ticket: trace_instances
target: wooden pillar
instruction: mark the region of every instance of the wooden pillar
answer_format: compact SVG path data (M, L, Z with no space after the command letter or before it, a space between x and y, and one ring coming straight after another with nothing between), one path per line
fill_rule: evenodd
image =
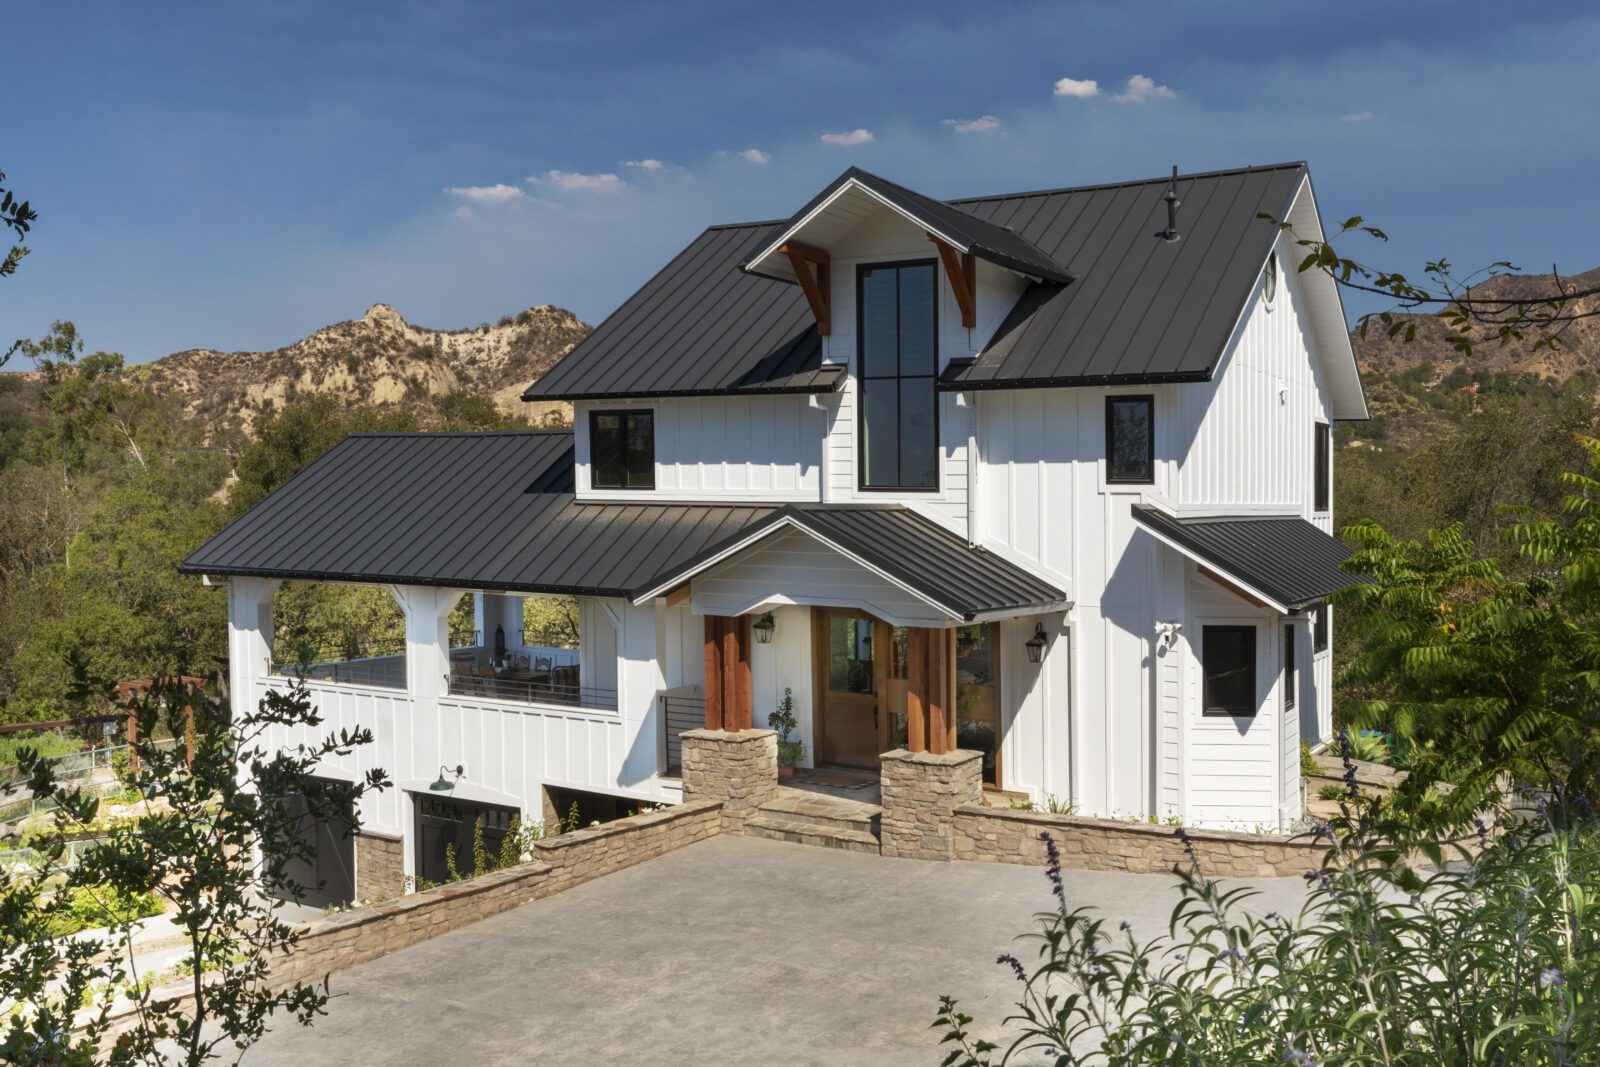
M926 681L929 650L929 631L924 628L910 628L908 632L907 693L907 749L912 752L922 752L927 750L927 702Z
M956 727L954 631L950 629L910 628L909 635L907 706L908 723L907 748L913 752L928 751L938 755L956 749Z
M705 616L705 692L706 728L712 730L742 731L751 728L751 706L752 702L749 648L751 637L749 616L743 615L737 617Z

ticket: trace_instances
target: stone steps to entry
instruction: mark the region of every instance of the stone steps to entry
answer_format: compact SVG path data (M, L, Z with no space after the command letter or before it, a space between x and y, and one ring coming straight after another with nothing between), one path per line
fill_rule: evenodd
M879 826L882 806L790 787L780 787L776 795L762 806L745 824L745 832L760 837L855 851L877 852L879 848Z

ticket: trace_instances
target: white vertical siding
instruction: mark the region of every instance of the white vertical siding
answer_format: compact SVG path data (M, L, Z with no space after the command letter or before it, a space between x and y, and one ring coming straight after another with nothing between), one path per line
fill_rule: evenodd
M751 649L752 725L759 729L767 728L768 715L777 709L787 687L792 691L798 723L796 738L806 744L806 757L801 765L813 767L815 755L814 712L816 695L813 691L811 611L808 607L786 606L773 609L775 628L771 644L753 644Z
M1038 803L1052 796L1066 802L1075 795L1071 762L1071 724L1068 712L1071 702L1072 672L1072 634L1057 617L1032 617L1004 621L1000 625L1001 771L1004 790L1025 792ZM1030 664L1024 650L1025 642L1033 636L1036 622L1043 622L1049 640L1042 664Z

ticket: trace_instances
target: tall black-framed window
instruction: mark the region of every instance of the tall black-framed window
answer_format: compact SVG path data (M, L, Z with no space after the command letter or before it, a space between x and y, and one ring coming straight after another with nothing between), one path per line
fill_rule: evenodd
M1283 627L1283 657L1284 701L1286 709L1292 709L1296 706L1297 682L1295 636L1295 626L1286 623Z
M937 333L937 272L934 260L860 266L857 271L858 374L861 391L859 443L859 484L864 490L937 490L939 483L938 458Z
M1106 483L1111 484L1151 484L1154 480L1154 399L1152 395L1107 396L1105 413L1106 437Z
M1313 653L1325 652L1329 646L1329 609L1325 603L1318 606L1315 613L1313 628Z
M1327 512L1330 506L1330 478L1331 474L1330 459L1331 432L1329 424L1316 422L1314 432L1314 511L1319 512Z
M1210 715L1249 716L1256 714L1256 627L1248 625L1207 625L1202 628L1203 714Z
M653 412L648 410L616 410L590 412L589 428L591 487L599 489L618 489L643 490L654 489L654 467Z

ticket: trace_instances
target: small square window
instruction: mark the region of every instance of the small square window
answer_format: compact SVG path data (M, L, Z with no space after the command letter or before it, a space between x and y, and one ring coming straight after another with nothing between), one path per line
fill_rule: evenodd
M1321 604L1316 610L1314 618L1314 638L1313 645L1314 653L1323 653L1329 648L1329 607L1325 604Z
M1108 396L1106 400L1106 483L1111 484L1152 484L1154 479L1153 396Z
M653 413L649 411L597 411L590 414L590 485L598 489L654 489Z
M1257 709L1256 676L1256 626L1203 626L1201 656L1204 682L1203 691L1203 713L1207 715L1253 716Z

